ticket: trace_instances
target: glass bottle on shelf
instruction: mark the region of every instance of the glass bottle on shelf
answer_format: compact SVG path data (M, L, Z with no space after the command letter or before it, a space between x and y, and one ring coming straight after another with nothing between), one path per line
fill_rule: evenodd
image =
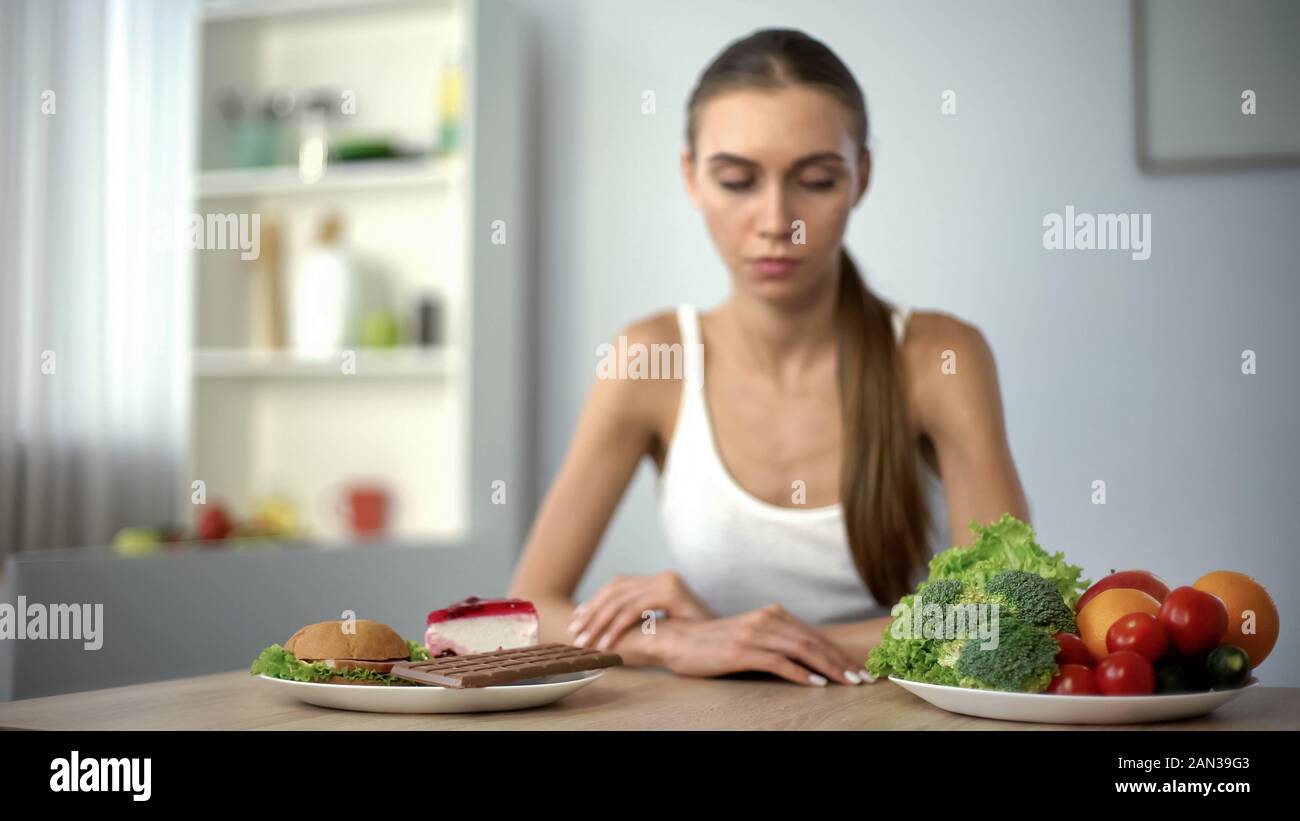
M297 140L297 164L300 181L310 184L318 181L324 174L329 161L331 116L334 110L335 95L323 90L315 93L300 110L298 119Z
M452 153L458 150L463 113L464 79L462 61L462 49L458 46L449 48L446 52L439 76L437 152L443 154Z

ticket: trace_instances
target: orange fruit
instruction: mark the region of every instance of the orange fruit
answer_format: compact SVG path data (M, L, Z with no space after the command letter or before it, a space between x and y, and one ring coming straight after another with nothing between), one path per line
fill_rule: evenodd
M1223 601L1228 612L1228 628L1219 643L1239 646L1250 657L1252 667L1258 667L1271 653L1279 634L1280 620L1276 605L1264 587L1247 575L1230 571L1216 571L1204 575L1193 584L1194 588L1213 594ZM1244 632L1250 625L1249 613L1254 613L1253 633Z
M1108 655L1106 638L1109 628L1122 617L1139 612L1158 617L1160 602L1145 592L1131 588L1112 588L1103 591L1092 598L1077 615L1080 638L1094 658L1099 660Z

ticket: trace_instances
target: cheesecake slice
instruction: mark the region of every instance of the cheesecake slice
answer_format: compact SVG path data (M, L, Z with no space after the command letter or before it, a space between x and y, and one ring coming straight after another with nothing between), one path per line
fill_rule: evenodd
M442 609L428 613L424 644L431 658L458 656L538 645L539 640L539 621L535 607L531 602L520 599L481 599L473 596Z

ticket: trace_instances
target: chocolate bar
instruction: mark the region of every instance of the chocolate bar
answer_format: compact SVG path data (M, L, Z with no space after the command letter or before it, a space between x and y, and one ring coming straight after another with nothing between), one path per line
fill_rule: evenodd
M522 681L558 674L596 669L622 665L622 658L616 654L557 643L549 643L525 647L499 650L462 656L450 656L415 662L405 661L395 664L391 672L392 676L425 684L454 688L476 688Z

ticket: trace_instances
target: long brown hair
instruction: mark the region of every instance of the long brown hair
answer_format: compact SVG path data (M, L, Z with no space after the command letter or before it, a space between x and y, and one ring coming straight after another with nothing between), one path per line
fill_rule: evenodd
M899 358L892 326L891 307L867 287L850 255L841 247L836 315L837 369L843 428L840 491L848 539L856 569L870 592L881 603L891 605L910 590L915 575L928 556L926 540L932 521L921 491L917 469L915 440L906 413ZM807 85L830 93L847 106L856 143L866 152L868 121L863 93L849 70L827 46L799 30L765 29L730 44L704 71L688 103L686 137L692 156L695 152L697 119L701 107L713 97L734 89Z

